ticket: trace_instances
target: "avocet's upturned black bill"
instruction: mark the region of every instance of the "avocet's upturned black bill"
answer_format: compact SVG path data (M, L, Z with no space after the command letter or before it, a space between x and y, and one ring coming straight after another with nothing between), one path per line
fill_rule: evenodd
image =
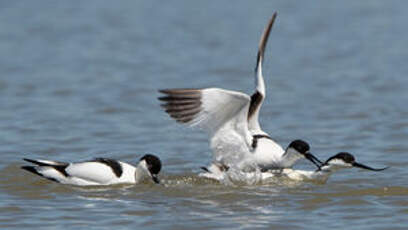
M35 166L23 166L20 168L45 178L60 183L81 186L106 185L123 184L136 184L146 178L151 178L155 183L159 183L158 175L161 169L161 162L159 158L150 154L142 156L136 168L133 166L124 162L106 158L98 158L88 161L72 163L61 162L45 160L41 160L23 159L26 161L35 164Z
M375 171L382 171L388 168L389 167L379 168L373 168L357 162L356 163L355 159L353 155L347 152L341 152L331 157L323 164L322 165L321 167L323 170L325 166L336 166L340 168L343 167L343 168L348 167L356 167L368 170Z
M162 106L169 115L178 122L186 124L190 126L198 126L204 130L209 134L210 146L213 151L213 162L245 169L256 167L263 169L285 168L292 167L300 158L307 158L316 165L320 161L308 152L300 152L293 146L287 148L286 151L278 144L265 132L261 128L258 120L259 112L266 95L265 86L262 70L265 50L269 35L278 13L274 13L263 31L259 44L255 73L256 89L252 96L239 92L215 88L193 89L171 89L159 90L164 96L158 99L164 102Z

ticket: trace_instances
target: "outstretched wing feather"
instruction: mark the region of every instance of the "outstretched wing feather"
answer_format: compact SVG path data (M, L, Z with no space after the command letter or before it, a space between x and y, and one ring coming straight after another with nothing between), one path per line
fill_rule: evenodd
M245 106L249 105L250 97L242 93L215 88L208 88L204 89L171 89L161 90L159 91L167 96L158 98L165 103L161 105L169 115L177 121L192 126L198 126L206 130L210 133L215 132L227 122L234 118Z

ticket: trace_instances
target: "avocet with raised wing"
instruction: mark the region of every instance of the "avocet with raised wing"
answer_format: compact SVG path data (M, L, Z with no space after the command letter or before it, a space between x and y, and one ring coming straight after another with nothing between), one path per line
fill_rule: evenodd
M146 178L151 178L155 183L159 183L158 174L161 169L161 162L159 158L150 154L145 154L140 160L136 168L132 165L119 161L106 158L96 158L92 160L83 162L71 163L43 160L23 159L26 161L35 164L35 166L22 166L23 169L50 180L64 184L83 186L111 185L120 184L135 184L140 182Z
M165 102L162 106L168 114L178 122L186 124L190 126L197 126L207 131L210 137L210 146L213 151L214 163L220 163L229 167L237 167L244 170L252 170L257 167L264 170L280 168L287 168L292 167L300 158L307 158L318 167L321 162L309 152L309 145L305 142L301 140L293 141L285 150L278 144L265 132L261 128L258 120L260 108L265 98L265 86L262 71L262 65L264 57L264 53L268 38L277 15L275 12L265 28L260 40L255 71L256 87L256 91L251 97L244 93L216 88L192 89L170 89L160 90L160 92L166 95L158 99Z

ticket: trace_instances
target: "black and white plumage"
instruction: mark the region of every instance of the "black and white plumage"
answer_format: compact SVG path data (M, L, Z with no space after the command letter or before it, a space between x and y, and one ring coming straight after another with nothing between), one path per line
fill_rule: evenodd
M159 183L158 175L161 169L161 162L159 158L150 154L145 154L140 160L136 168L128 163L106 158L96 158L89 161L70 163L45 160L41 160L23 159L26 161L35 164L35 166L22 166L21 168L25 170L50 180L64 184L83 186L105 185L124 184L135 184L146 178L151 178L155 183Z
M357 162L356 163L355 157L351 154L347 152L341 152L326 160L320 167L320 168L314 171L297 170L287 169L283 170L281 173L291 179L296 180L312 180L324 182L328 179L330 175L340 170L354 167L372 171L382 171L388 168L388 167L376 169Z
M356 163L355 157L351 154L347 152L341 152L331 157L327 160L321 166L316 172L321 171L335 171L339 169L355 167L372 171L382 171L388 168L388 167L376 169L357 162Z
M263 32L260 40L255 71L256 91L251 97L244 93L216 88L192 89L166 89L159 91L166 95L158 99L164 102L162 106L168 114L178 122L186 124L190 126L197 126L206 131L210 137L210 147L212 148L214 161L219 163L242 168L250 168L259 167L263 169L280 168L285 168L293 166L297 160L304 158L308 159L318 166L319 160L307 151L299 152L292 144L285 150L278 144L265 132L260 127L258 119L260 108L265 98L265 86L262 71L262 65L264 57L264 53L268 38L277 15L275 12Z
M366 170L375 171L383 171L389 167L381 168L373 168L360 163L356 162L355 157L351 154L347 152L341 152L326 160L317 170L299 170L288 168L283 169L279 170L270 170L256 173L252 172L245 173L240 175L246 178L256 178L260 182L264 182L272 178L286 178L295 181L303 181L326 182L331 175L336 172L340 170L354 167L361 168ZM199 176L220 181L224 181L229 179L229 169L223 165L217 164L213 164L207 168L201 168L205 170L205 172L199 174Z

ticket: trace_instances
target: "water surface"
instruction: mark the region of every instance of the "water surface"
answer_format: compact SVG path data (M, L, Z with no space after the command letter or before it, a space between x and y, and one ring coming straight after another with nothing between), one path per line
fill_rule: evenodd
M405 229L408 222L408 173L406 155L408 149L407 64L407 3L400 1L322 1L313 2L283 1L236 1L175 2L129 1L111 2L89 1L1 1L0 6L0 142L0 228L5 229L39 228L44 229L137 229L254 229L319 229L336 228L359 229ZM196 177L200 167L209 163L211 155L205 134L176 124L159 107L157 90L162 88L215 86L252 93L254 68L258 39L265 24L275 10L279 13L266 53L264 68L268 93L261 115L262 127L278 142L285 146L293 139L300 138L308 141L319 158L325 159L340 151L350 151L361 162L375 167L392 166L387 171L375 173L353 169L340 172L332 176L326 184L298 183L226 186ZM109 157L134 163L145 153L153 153L161 157L164 164L162 172L164 187L146 183L136 186L117 186L106 188L78 188L56 184L19 170L23 157L53 159L63 161L78 161L98 157ZM301 162L296 168L313 169L307 162Z

